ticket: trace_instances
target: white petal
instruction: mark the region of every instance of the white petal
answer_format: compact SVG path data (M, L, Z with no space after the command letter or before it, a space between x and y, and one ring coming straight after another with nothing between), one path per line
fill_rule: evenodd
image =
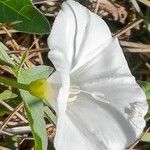
M59 92L60 88L62 87L62 83L60 75L61 74L57 71L55 71L48 79L47 81L51 84L52 88L52 92L50 97L49 98L48 102L57 113L58 113L58 108L56 102Z
M131 143L136 140L137 136L133 128L130 124L128 120L114 107L98 101L95 101L93 97L85 93L80 93L78 96L77 100L71 103L68 103L66 115L62 117L62 122L59 124L58 122L59 133L57 133L55 141L55 146L57 150L122 150Z
M94 150L92 145L91 144L88 140L88 138L83 135L82 134L80 131L74 124L67 115L63 115L65 116L59 116L59 118L57 124L57 130L55 138L54 145L56 149L57 150Z
M126 61L123 54L118 42L118 40L114 38L114 39L111 44L102 51L92 60L88 62L77 70L71 74L71 82L80 86L81 90L85 91L89 93L97 100L112 106L116 108L125 118L125 119L130 121L130 123L133 127L137 136L138 137L141 133L143 130L145 126L145 120L143 119L146 113L148 108L145 95L143 91L141 89L136 82L129 69Z
M48 82L50 82L51 85L53 90L52 91L51 96L48 101L49 103L57 113L58 115L60 114L64 114L66 110L67 102L69 94L70 86L70 78L67 73L66 76L62 72L56 71L49 77Z
M56 150L114 150L121 150L136 140L139 135L142 131L145 125L144 116L147 111L147 105L145 95L136 83L134 78L131 74L117 39L111 37L109 29L103 20L78 3L71 0L69 0L63 3L62 8L55 20L48 42L50 49L49 57L52 61L60 77L58 78L55 73L50 79L57 86L57 80L60 79L58 91L55 96L58 94L57 100L58 108L58 119L55 143ZM69 90L70 84L76 85L80 87L80 93L75 101L68 103L67 108L66 106L69 94Z
M110 42L111 38L111 34L109 29L104 21L99 17L78 3L72 0L68 0L62 4L62 8L56 18L54 24L52 28L51 33L48 39L48 43L51 50L49 54L49 56L56 68L56 70L67 67L66 63L68 60L70 69L71 71L74 67L74 70L81 66L82 65L90 59L95 56Z

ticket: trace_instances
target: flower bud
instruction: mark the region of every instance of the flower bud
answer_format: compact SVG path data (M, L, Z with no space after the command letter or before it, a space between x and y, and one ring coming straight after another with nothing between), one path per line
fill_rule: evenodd
M52 91L52 87L51 86L47 81L46 79L39 79L34 81L33 81L29 84L28 88L28 92L29 91L31 95L38 97L38 98L48 100L48 98L49 98Z

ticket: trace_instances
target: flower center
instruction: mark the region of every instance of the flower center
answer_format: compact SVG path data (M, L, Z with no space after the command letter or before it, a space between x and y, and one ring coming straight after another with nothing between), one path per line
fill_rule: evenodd
M70 88L70 92L68 100L68 102L72 102L76 100L77 98L77 96L80 92L80 87L76 85L71 85Z

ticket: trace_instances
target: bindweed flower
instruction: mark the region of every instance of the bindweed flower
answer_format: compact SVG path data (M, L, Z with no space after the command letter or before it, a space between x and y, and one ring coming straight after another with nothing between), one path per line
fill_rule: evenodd
M118 41L117 38L111 36L111 32L105 22L99 17L78 3L72 0L68 0L62 4L62 8L56 18L52 28L51 33L48 39L48 44L51 50L49 53L49 58L53 63L56 69L56 70L51 76L48 81L50 82L54 91L52 96L48 100L56 111L58 116L57 125L57 129L54 143L56 150L123 150L137 139L142 132L145 125L144 115L147 113L147 105L146 98L144 93L137 84L129 69Z

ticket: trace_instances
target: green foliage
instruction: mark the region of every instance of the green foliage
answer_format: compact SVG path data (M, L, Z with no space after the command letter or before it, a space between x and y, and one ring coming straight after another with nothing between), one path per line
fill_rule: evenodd
M147 142L150 142L150 133L146 133L142 136L141 141Z
M8 113L8 111L4 106L0 105L0 117L1 117L7 113Z
M16 75L17 66L15 66L15 64L9 56L6 51L7 49L8 51L8 49L4 44L0 42L0 64L3 65L7 66L10 72L11 73L15 75Z
M139 84L141 88L142 88L146 95L147 100L150 100L150 82L142 81L138 81Z
M17 96L17 95L13 93L9 90L5 90L4 92L0 93L0 100L4 100L16 98Z
M3 138L0 140L0 146L3 146L8 148L15 149L15 146L14 146L14 141L12 136L5 136L5 138ZM6 150L10 150L10 149L6 149ZM18 142L18 141L15 141L15 142ZM4 148L3 150L5 150ZM1 150L2 150L2 149Z
M19 71L23 68L22 67L28 56L28 51L25 51L21 58L21 60L16 72L17 72L18 75Z
M141 88L142 88L146 95L147 100L149 107L147 114L145 117L146 120L149 120L150 118L150 82L142 81L138 81L139 84Z
M27 114L28 119L30 124L35 141L35 149L38 150L47 150L47 140L46 125L44 119L44 111L43 102L39 99L38 98L31 95L28 91L20 90L21 96L24 102ZM52 72L52 68L51 68L47 66L40 66L36 67L32 68L34 69L20 70L20 71L18 75L18 82L26 84L28 84L35 80L37 80L43 78L47 78L50 74Z
M0 64L3 65L7 66L11 68L11 67L15 67L13 65L7 62L0 58Z
M4 44L0 42L0 64L3 65L7 66L10 71L10 73L11 73L15 76L17 76L18 73L22 67L22 66L24 63L28 55L28 51L24 51L26 52L22 55L22 57L19 63L19 64L16 65L12 60L8 54L7 54L6 50L8 50L8 49Z
M44 108L44 112L45 112L47 118L53 122L55 125L56 123L56 117L52 111L51 111L49 107L45 106Z
M9 66L14 66L15 65L14 62L11 59L7 53L6 50L8 50L8 48L3 43L0 42L0 62L2 62L2 63L6 63L6 67L7 65ZM8 65L9 64L9 65Z
M12 25L13 28L22 32L29 33L42 34L49 33L50 29L50 28L49 24L47 20L32 4L30 0L0 0L0 22L3 23L7 23L18 22Z
M20 94L23 100L26 109L27 115L32 131L35 142L35 149L38 150L47 150L47 139L46 124L44 118L45 109L43 103L44 102L40 99L36 97L31 95L28 91L26 91L28 88L27 89L23 88L24 90L20 90ZM13 84L11 85L16 88L18 84L21 85L27 85L31 83L34 83L35 80L40 80L44 78L47 79L50 74L52 73L53 69L53 68L46 66L38 66L31 69L26 69L25 71L22 67L27 57L27 52L25 52L21 59L20 63L16 65L11 59L7 53L6 52L7 48L1 43L0 44L0 64L7 66L12 72L17 79L18 83L15 80L11 80L7 79L7 84L9 81L9 85ZM11 92L7 90L0 94L0 99L4 100L5 99L15 98L18 95L15 95ZM53 112L49 113L48 106L46 110L48 117L52 117L52 121L56 120L55 119L52 113ZM1 108L0 115L4 115L8 111ZM0 83L4 83L4 77L1 77L2 81L0 81ZM37 86L33 87L36 88ZM50 91L46 92L49 93L49 92Z
M5 90L4 92L0 93L0 102L1 100L6 100L7 101L7 100L11 100L19 96L11 92L10 90ZM4 115L9 112L4 106L0 104L0 117ZM12 102L12 101L11 101ZM12 103L11 103L12 104Z

